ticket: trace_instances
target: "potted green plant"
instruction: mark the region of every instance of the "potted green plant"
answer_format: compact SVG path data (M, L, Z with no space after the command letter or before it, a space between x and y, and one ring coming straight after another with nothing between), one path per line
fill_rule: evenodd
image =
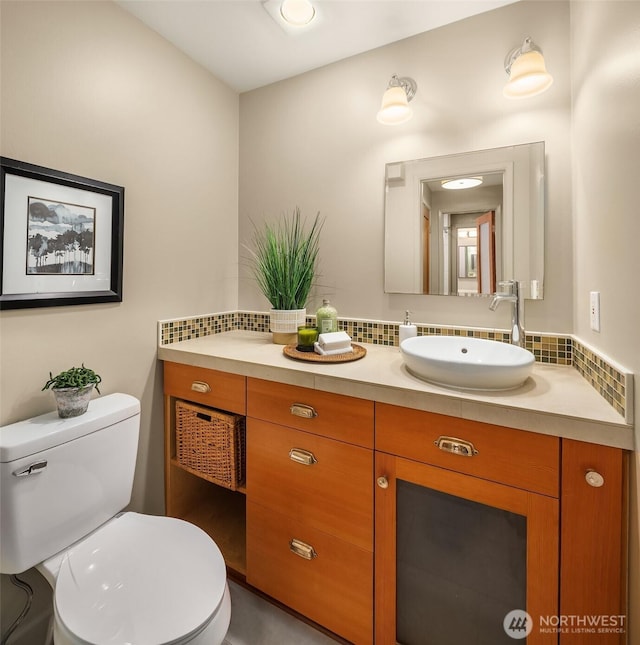
M253 249L250 249L253 274L260 289L272 306L270 313L270 329L275 343L286 344L296 342L297 329L306 323L306 304L317 275L316 268L319 246L319 237L323 223L318 212L310 227L306 227L299 208L296 207L291 217L284 216L274 225L264 222L261 227L254 226Z
M51 389L56 399L58 414L61 418L68 418L77 416L86 413L93 389L100 393L98 386L102 380L100 376L82 364L81 368L73 367L60 373L54 377L50 371L50 377L41 390Z

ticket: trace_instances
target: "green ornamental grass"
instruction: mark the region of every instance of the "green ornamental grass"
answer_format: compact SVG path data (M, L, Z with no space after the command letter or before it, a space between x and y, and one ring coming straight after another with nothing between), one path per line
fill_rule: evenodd
M261 228L254 226L254 249L250 249L253 273L259 287L274 309L281 310L290 310L301 309L305 307L316 276L316 264L319 247L319 237L323 223L318 212L313 221L311 227L307 230L299 208L296 207L292 217L283 216L275 226L265 222Z

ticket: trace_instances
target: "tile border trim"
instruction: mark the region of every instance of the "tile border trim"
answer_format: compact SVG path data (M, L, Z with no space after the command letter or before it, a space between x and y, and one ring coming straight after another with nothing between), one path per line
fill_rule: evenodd
M525 334L525 347L534 354L537 363L573 366L580 374L629 424L633 424L633 373L617 364L597 350L590 347L572 335L531 332ZM158 321L158 345L163 346L182 341L235 330L269 332L269 314L264 312L244 311L229 311ZM390 346L399 346L399 323L339 317L338 328L347 332L353 341ZM416 323L419 335L441 335L482 338L510 343L510 332L500 329L496 329L420 324ZM315 324L315 316L307 316L307 324Z

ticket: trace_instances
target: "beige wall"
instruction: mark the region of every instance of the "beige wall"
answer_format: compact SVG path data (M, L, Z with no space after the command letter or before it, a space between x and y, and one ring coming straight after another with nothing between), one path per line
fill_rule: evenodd
M544 301L527 303L527 327L532 330L575 333L584 341L640 374L638 335L639 298L627 296L626 285L640 270L640 256L633 244L640 234L632 192L640 162L638 111L638 2L522 2L388 46L241 96L234 93L110 2L1 2L0 151L1 155L126 186L124 303L2 312L0 319L0 425L52 409L51 394L39 392L48 373L84 361L104 376L104 392L127 391L143 399L143 422L133 506L151 512L162 512L162 417L160 380L154 347L157 319L237 308L265 310L268 306L248 279L237 279L237 245L250 237L250 222L301 206L310 217L319 210L327 218L322 240L322 284L310 309L328 294L342 315L399 320L408 307L419 322L507 327L506 311L490 313L485 303L453 298L384 295L382 285L384 163L544 139L547 149L547 257ZM555 83L547 93L522 103L502 99L503 57L529 33L543 48ZM411 75L418 83L414 120L397 128L384 127L374 117L390 74ZM632 497L632 604L636 628L631 643L640 643L637 473L640 466L636 452ZM587 303L589 290L602 292L602 333L589 330ZM624 50L629 42L637 48L635 58Z
M640 345L638 334L640 300L627 290L640 270L636 241L640 233L633 188L640 167L639 2L521 2L348 59L307 74L241 95L239 227L241 242L250 239L250 219L273 217L297 204L310 216L319 210L327 218L321 244L322 287L317 290L311 310L328 294L341 315L399 321L407 308L415 321L466 325L507 326L506 312L490 313L482 300L383 294L383 255L384 163L544 139L547 155L547 221L544 301L526 303L526 325L529 330L576 333L583 341L640 374ZM542 47L555 82L546 94L524 101L506 101L500 93L506 77L501 66L505 53L527 34ZM374 121L381 95L392 72L413 77L418 85L412 121L392 129ZM630 643L640 643L640 601L638 487L639 453L635 453L631 498L631 602L634 630ZM242 308L265 310L268 304L241 272L239 303ZM601 291L602 331L598 334L589 330L588 293L593 290ZM635 408L639 407L637 386Z
M527 303L526 317L529 330L570 332L572 324L571 288L572 284L569 41L569 5L563 2L521 2L390 45L240 96L240 239L247 241L252 230L248 220L276 216L298 204L309 217L319 210L326 218L321 243L322 284L309 308L313 310L327 294L341 315L401 321L409 308L416 322L509 327L509 310L490 312L485 300L383 294L384 163L543 140L546 144L548 173L547 251L545 300ZM525 102L504 100L501 90L507 79L503 66L505 54L531 33L543 48L556 81L549 92ZM383 126L374 119L391 74L414 77L418 84L413 120L396 127ZM239 297L241 308L264 310L269 306L250 280L242 278Z
M237 308L237 219L238 95L111 2L19 2L1 4L1 155L125 186L124 266L124 301L120 304L87 305L2 312L1 318L0 363L0 425L53 409L52 393L40 391L51 369L54 373L83 361L103 376L103 393L122 391L142 398L142 425L133 506L151 512L163 512L163 461L161 378L156 358L156 323L158 319Z
M637 242L640 237L637 197L638 172L640 165L640 2L571 2L573 124L573 194L575 263L574 296L574 327L577 337L636 372L635 408L636 424L640 411L640 337L639 333L640 305L635 277L640 274L640 255ZM630 565L631 570L630 645L640 644L640 500L638 494L640 452L635 452L631 464ZM591 331L589 319L589 291L599 291L601 295L601 333Z

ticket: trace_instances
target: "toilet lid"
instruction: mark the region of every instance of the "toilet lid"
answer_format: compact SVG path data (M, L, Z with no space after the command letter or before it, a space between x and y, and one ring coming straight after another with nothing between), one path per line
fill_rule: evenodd
M213 615L223 598L226 582L226 570L224 560L217 546L205 532L193 525L178 519L143 515L129 512L117 517L71 548L63 562L55 585L55 602L58 616L66 628L82 641L97 645L120 644L159 645L172 643L198 631Z

